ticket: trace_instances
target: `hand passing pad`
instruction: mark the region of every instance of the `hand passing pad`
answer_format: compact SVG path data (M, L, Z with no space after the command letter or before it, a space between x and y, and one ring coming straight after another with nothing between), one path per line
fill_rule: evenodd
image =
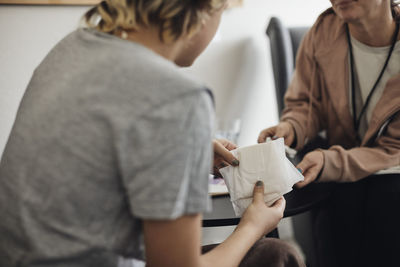
M219 170L222 175L228 188L235 213L237 216L241 216L246 209L252 202L253 191L255 183L259 180L264 181L264 200L269 207L272 204L283 195L291 191L294 184L305 179L301 174L285 156L285 150L283 138L261 144L244 147L231 151L240 162L238 167L229 166Z

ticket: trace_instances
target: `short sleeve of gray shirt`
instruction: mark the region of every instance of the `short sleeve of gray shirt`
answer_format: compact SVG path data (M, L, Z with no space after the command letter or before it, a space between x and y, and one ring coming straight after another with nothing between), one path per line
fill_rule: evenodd
M118 156L120 161L122 181L128 196L131 212L137 217L149 219L173 219L182 215L204 211L208 205L208 175L210 167L211 143L211 115L210 96L204 92L191 92L151 110L142 115L140 119L123 125L123 129L118 131L117 144Z

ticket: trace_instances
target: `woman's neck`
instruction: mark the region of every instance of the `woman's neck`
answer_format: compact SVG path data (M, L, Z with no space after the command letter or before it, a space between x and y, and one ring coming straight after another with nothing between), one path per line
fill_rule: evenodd
M355 22L349 22L349 27L352 37L361 42L367 45L375 47L381 47L390 45L392 42L394 31L395 33L396 23L391 14L387 14L384 16L380 16L373 18L366 18L362 20Z

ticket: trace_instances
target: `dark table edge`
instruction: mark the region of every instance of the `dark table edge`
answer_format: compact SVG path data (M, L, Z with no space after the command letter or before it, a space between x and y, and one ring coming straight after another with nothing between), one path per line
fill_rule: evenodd
M240 221L240 218L226 218L222 219L203 219L202 222L202 226L205 227L216 227L229 226L238 225ZM319 205L327 199L332 191L327 195L328 196L324 199L320 199L319 201L315 202L311 202L310 204L302 206L298 208L294 208L289 210L285 210L283 218L294 216L308 211L315 207ZM213 198L217 198L224 197L226 196L213 196ZM334 184L333 182L332 185Z

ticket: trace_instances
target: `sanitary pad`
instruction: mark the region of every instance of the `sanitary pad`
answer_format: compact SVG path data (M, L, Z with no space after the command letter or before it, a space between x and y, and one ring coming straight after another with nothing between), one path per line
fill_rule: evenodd
M246 209L251 203L255 183L259 180L263 181L264 185L264 200L269 207L271 205L283 195L291 191L294 184L305 179L304 177L286 157L283 137L279 139L260 144L244 147L231 151L240 162L238 167L229 166L219 170L223 177L228 188L235 213L237 216L241 216Z

